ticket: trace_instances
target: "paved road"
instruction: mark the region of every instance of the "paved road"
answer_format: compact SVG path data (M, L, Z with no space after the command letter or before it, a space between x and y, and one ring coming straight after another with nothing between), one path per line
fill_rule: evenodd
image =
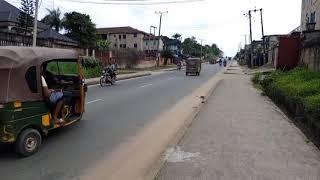
M118 145L137 133L140 129L148 124L163 112L167 110L185 96L190 93L213 76L221 68L217 65L204 65L201 77L193 76L186 77L184 71L173 71L136 79L120 81L116 85L102 88L98 86L94 86L90 87L87 95L86 106L86 112L82 121L72 126L52 132L45 140L40 152L31 157L22 159L17 158L10 150L9 146L0 146L0 170L1 180L36 180L40 179L51 180L77 179L78 175L97 161L103 155L107 155Z

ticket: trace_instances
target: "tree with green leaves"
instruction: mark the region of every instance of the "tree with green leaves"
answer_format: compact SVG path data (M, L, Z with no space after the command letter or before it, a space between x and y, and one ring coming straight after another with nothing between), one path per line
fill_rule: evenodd
M100 52L100 58L103 62L107 62L109 60L104 60L103 55L103 53L107 52L107 49L108 51L111 44L111 42L107 40L102 39L98 39L100 40L97 40L96 45L97 48Z
M187 38L183 41L182 46L184 54L189 56L193 56L200 57L201 55L201 44L197 42L196 38L194 37L190 37L192 38ZM210 45L206 45L202 46L203 51L203 55L207 58L213 58L222 54L222 51L218 48L216 44L212 44L210 47Z
M85 47L94 47L96 44L96 38L97 40L96 31L96 26L91 20L90 16L88 15L76 12L73 12L69 13L65 13L62 24L63 24L64 29L67 31L66 34L69 38L76 40L80 43L80 46Z
M27 33L31 33L33 25L34 19L33 17L34 13L34 1L32 0L21 0L21 3L20 12L19 16L17 20L18 20L18 32L23 33L26 37Z
M181 40L180 39L182 35L178 33L175 33L172 37L177 40Z
M108 50L110 45L111 45L111 42L107 40L99 39L99 41L98 39L96 43L98 50L103 51L104 51Z
M195 37L190 37L192 38L187 38L183 41L182 46L184 54L186 54L192 56L200 56L201 52L200 54L201 49L201 45L197 42Z
M40 21L50 26L50 28L54 28L55 30L59 32L62 28L62 25L61 12L59 8L55 9L52 10L48 9L47 8L48 14Z

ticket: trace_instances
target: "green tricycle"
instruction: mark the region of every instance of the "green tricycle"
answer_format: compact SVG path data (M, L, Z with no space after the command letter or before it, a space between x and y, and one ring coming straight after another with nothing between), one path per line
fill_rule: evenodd
M0 89L0 143L10 143L14 145L15 152L25 157L32 155L39 150L44 136L51 130L72 124L81 120L84 110L85 94L87 89L81 69L78 53L73 50L33 47L12 47L6 46L0 48L0 80L1 84ZM61 97L62 105L57 118L65 120L62 123L56 123L53 119L53 112L55 109L48 103L48 99L44 94L42 78L44 78L49 89L59 89L64 92L68 92L69 96L67 98Z

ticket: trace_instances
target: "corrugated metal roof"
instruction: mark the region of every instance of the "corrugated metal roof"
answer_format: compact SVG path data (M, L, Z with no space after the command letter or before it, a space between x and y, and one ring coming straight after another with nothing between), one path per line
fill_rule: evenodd
M78 42L73 40L66 36L61 34L58 32L52 29L48 29L42 32L38 33L38 38L52 39L57 40L68 42L74 43L78 43Z
M133 34L137 33L138 35L138 33L143 34L149 34L145 32L131 27L129 26L125 26L127 27L118 27L102 28L97 28L97 34Z
M4 0L0 0L0 21L5 22L13 22L18 23L18 18L20 14L20 9L19 9L11 4L9 3ZM50 27L45 24L39 21L38 22L38 27L42 29L47 29Z

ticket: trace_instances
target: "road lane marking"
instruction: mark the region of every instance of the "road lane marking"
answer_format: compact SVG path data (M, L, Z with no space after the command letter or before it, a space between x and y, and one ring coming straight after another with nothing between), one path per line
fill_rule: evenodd
M140 88L151 86L154 84L145 84L147 85L140 86Z
M95 103L96 102L103 101L103 99L99 99L91 101L90 101L85 104L88 104Z

